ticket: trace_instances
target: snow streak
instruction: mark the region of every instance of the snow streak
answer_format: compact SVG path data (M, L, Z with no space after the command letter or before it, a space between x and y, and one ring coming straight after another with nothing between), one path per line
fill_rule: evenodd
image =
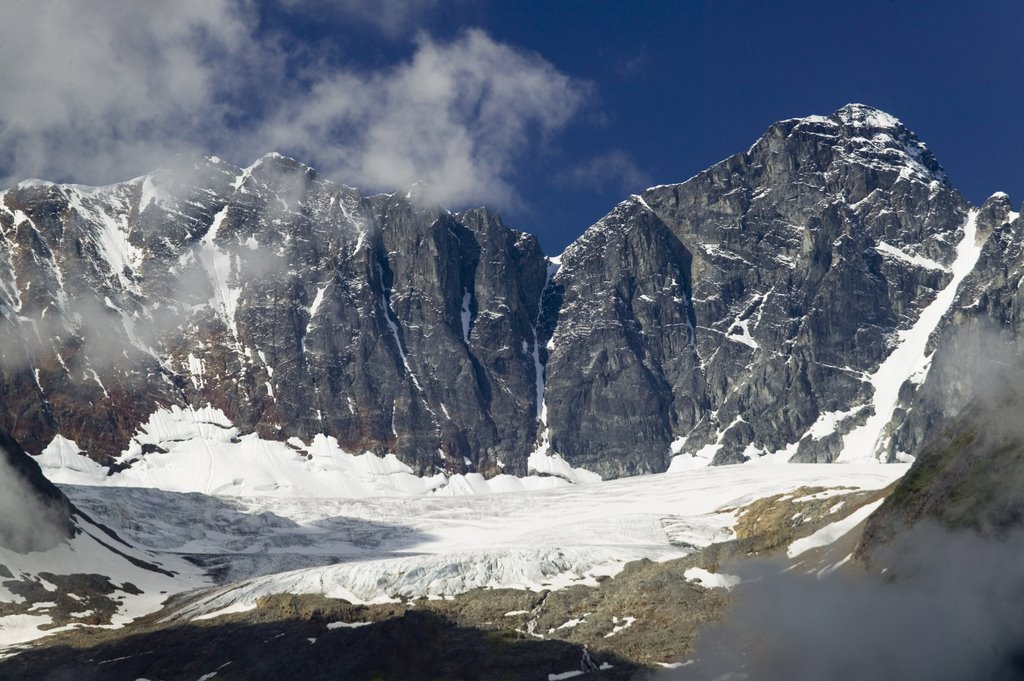
M908 330L899 332L897 346L868 379L874 389L872 401L873 412L863 424L845 435L842 454L836 460L842 462L875 461L880 449L884 451L886 427L891 420L899 399L900 388L909 379L926 371L931 359L926 352L929 339L951 307L960 285L973 269L983 247L977 241L977 209L971 209L963 228L963 238L957 246L956 257L950 268L953 276L948 284L922 312L916 323Z
M377 267L381 285L380 305L386 321L394 339L404 368L407 374L411 379L418 391L422 393L423 389L418 380L409 363L400 337L398 325L391 316L388 298L384 283L383 267L378 262Z

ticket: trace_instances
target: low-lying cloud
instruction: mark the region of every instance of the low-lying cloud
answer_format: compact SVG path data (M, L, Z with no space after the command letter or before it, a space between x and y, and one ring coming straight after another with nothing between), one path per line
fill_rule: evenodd
M753 562L730 568L746 580L735 590L736 602L723 623L705 630L696 643L696 663L648 678L659 681L741 681L862 681L866 679L926 679L933 681L1024 679L1024 531L1001 540L924 525L909 532L887 549L883 562L888 567L883 573L835 573L824 579L783 569L777 563Z
M103 0L94 3L22 2L7 6L0 34L0 182L5 186L29 176L99 185L147 172L177 153L214 153L243 165L272 149L301 159L335 179L369 189L393 189L421 180L428 182L432 199L451 204L486 202L505 207L516 201L515 181L520 164L574 117L586 98L588 86L565 75L541 57L498 42L481 30L470 29L445 42L420 33L407 59L369 71L352 67L320 44L293 48L294 42L261 26L258 8L247 0L187 0L175 3L125 3ZM398 30L434 6L431 2L387 4L374 14L364 2L346 2L336 8L341 19L371 16ZM292 12L315 11L318 2L294 0L285 5Z
M61 508L49 503L33 490L29 483L7 461L7 453L0 448L0 547L20 553L48 550L67 538L67 523Z

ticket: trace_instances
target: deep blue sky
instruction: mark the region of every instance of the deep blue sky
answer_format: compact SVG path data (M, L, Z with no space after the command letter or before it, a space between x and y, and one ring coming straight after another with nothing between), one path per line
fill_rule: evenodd
M214 0L176 3L131 3L97 0L42 13L33 3L11 3L0 31L0 179L7 184L29 176L99 185L142 175L174 153L213 153L242 166L273 149L308 162L332 178L373 192L426 178L449 208L457 209L486 202L498 208L510 224L538 235L548 253L556 253L632 191L685 179L749 145L776 119L831 112L850 101L872 104L898 117L930 146L956 186L975 204L1001 189L1018 204L1024 196L1024 0L841 0L627 2L494 0Z
M1007 191L1015 203L1024 199L1024 2L894 2L889 0L756 2L707 1L703 2L628 3L632 9L622 12L620 2L551 3L546 10L516 11L514 2L481 13L480 20L494 36L539 52L563 70L595 82L600 98L599 111L609 116L607 127L580 126L565 137L565 154L579 153L582 148L620 147L631 152L638 166L659 183L683 180L722 158L745 149L775 120L814 113L828 113L851 101L876 105L901 119L928 144L960 191L972 202L980 202L997 190ZM524 191L537 210L533 216L523 216L522 223L542 236L545 245L556 249L605 212L617 198L615 190L602 193L551 191L542 180Z

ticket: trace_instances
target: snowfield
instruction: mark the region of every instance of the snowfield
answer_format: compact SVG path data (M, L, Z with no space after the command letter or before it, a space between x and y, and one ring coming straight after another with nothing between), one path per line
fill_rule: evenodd
M261 596L282 593L320 594L357 603L386 602L401 598L445 598L478 588L558 589L573 584L596 584L597 577L617 574L626 563L643 558L662 561L685 556L696 548L735 537L736 509L760 498L789 492L804 486L871 490L883 488L904 474L909 465L845 464L736 465L576 484L556 476L499 476L488 481L477 475L419 478L392 456L354 455L341 451L332 437L318 436L311 444L270 442L239 434L217 410L171 410L154 416L121 459L138 461L115 475L78 454L75 444L58 436L37 460L49 478L58 483L76 506L130 544L135 556L174 572L173 578L142 570L94 539L95 528L50 552L21 557L0 551L0 562L25 579L44 571L59 574L93 572L141 587L143 595L126 595L113 625L156 610L170 594L196 592L168 618L190 620L253 609ZM8 646L47 634L37 628L50 622L34 612L0 619L0 646ZM841 526L810 540L824 544L839 538ZM138 456L144 442L168 451ZM718 585L709 574L692 577ZM0 601L13 595L0 590Z
M727 466L522 492L448 496L430 495L366 498L309 498L272 496L220 497L123 488L65 487L74 502L88 512L104 518L122 536L151 551L209 557L211 565L227 566L230 583L208 593L176 616L189 618L253 608L261 596L278 593L314 593L358 603L420 597L449 597L479 587L560 588L574 583L594 584L596 576L617 574L627 562L643 558L661 561L684 556L695 548L734 537L735 509L760 498L808 486L880 489L904 474L908 465L843 465L792 464L784 466Z
M354 454L343 450L333 436L317 435L309 445L294 437L286 443L262 439L255 434L241 435L219 408L187 409L173 407L156 411L136 434L118 462L132 465L113 474L106 468L79 454L79 446L58 434L36 459L49 479L58 484L153 488L174 492L192 492L224 496L266 496L311 498L405 496L435 492L450 495L536 490L568 485L572 482L601 480L597 475L571 467L556 454L535 453L530 460L530 468L541 474L522 478L503 474L487 480L480 474L420 477L391 453L381 457L369 452ZM142 456L142 445L153 445L162 449Z

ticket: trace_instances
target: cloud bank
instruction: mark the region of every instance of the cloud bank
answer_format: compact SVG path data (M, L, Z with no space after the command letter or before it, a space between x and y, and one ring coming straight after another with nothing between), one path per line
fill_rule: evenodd
M406 59L370 71L345 63L328 48L305 44L262 26L256 6L246 0L185 0L176 3L52 2L11 4L0 29L0 186L33 177L102 185L149 171L177 153L214 153L242 165L272 149L296 157L335 179L372 190L401 187L423 179L430 187L431 199L450 204L485 202L505 206L516 202L515 181L523 163L576 115L587 97L588 85L568 77L542 58L498 42L481 30L467 29L448 42L418 34ZM375 15L364 2L342 3L337 10L357 26L372 17L382 30L403 30L433 3L390 3ZM316 2L286 2L288 11L315 11Z
M835 573L824 580L794 571L782 573L780 564L751 562L730 568L746 580L736 591L736 602L723 623L709 628L697 638L695 664L645 677L651 681L822 681L860 681L866 679L928 679L932 681L962 681L968 679L1019 679L1024 677L1024 620L1019 616L1024 603L1024 533L1018 532L1001 541L965 532L951 532L923 523L888 548L885 563L890 567L882 574Z

